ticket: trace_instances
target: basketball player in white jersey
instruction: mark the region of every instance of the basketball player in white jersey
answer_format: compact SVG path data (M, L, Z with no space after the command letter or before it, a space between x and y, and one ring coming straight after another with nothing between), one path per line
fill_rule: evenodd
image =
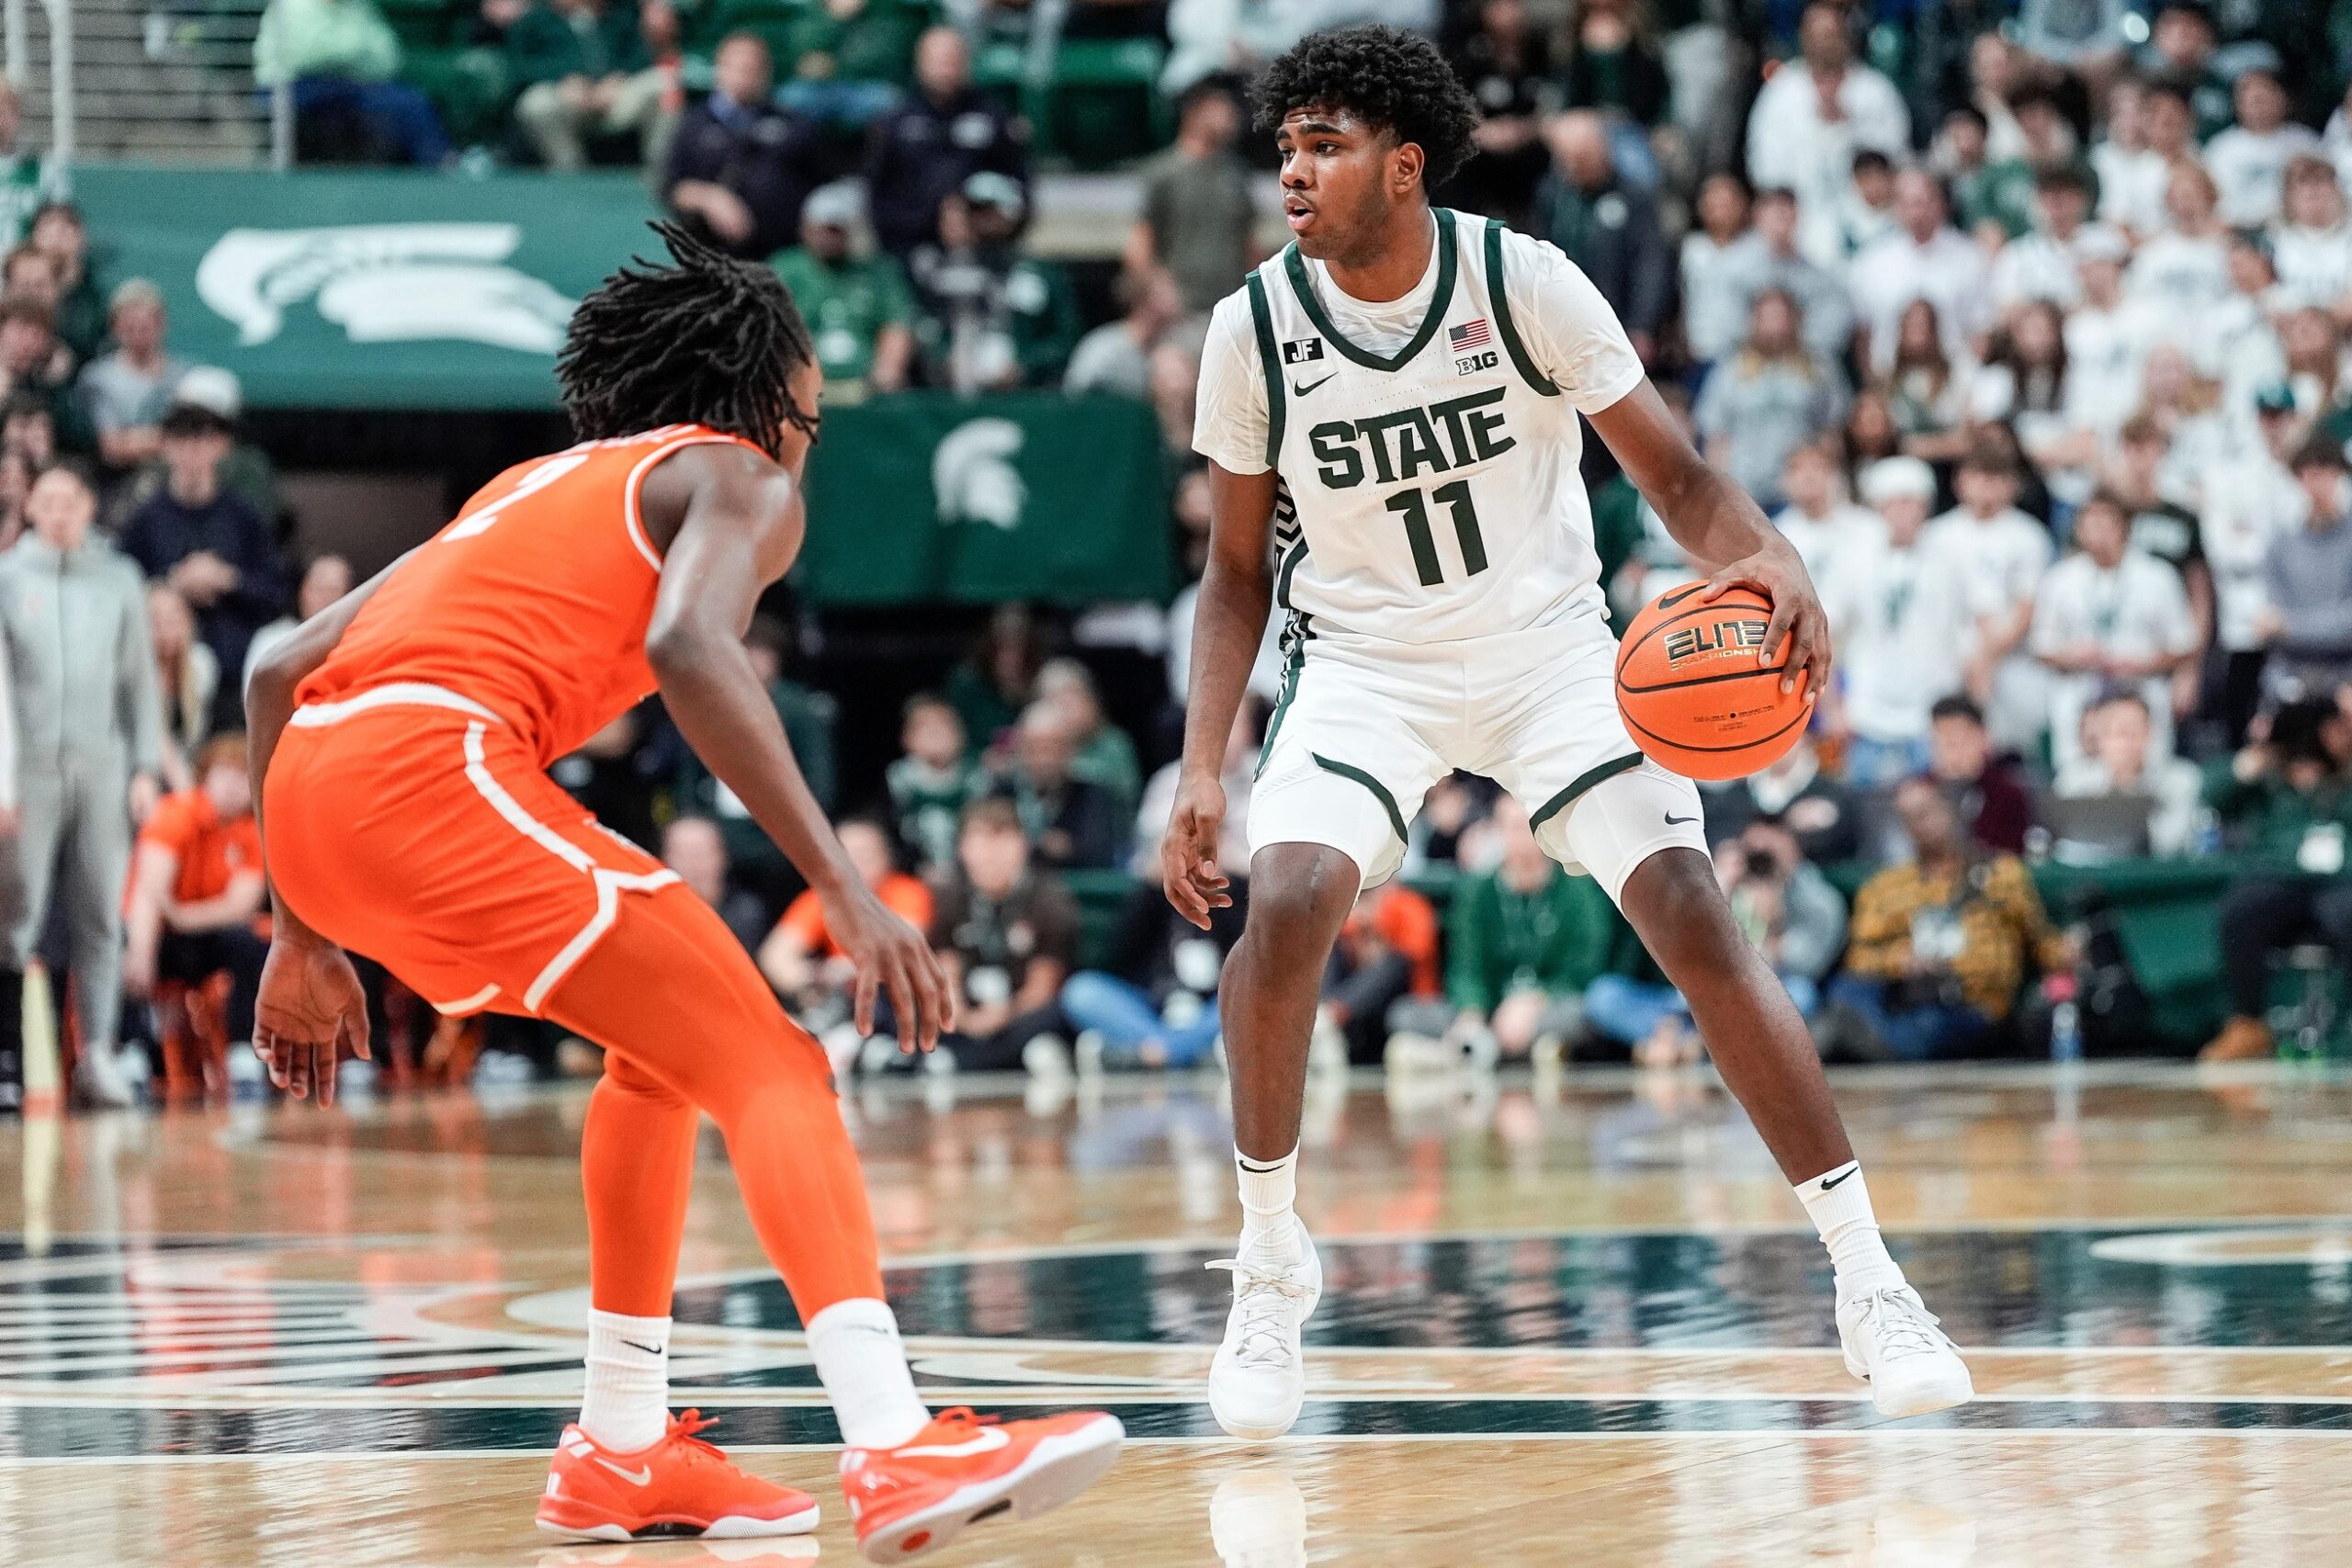
M1272 604L1288 614L1286 670L1248 817L1252 850L1249 921L1221 987L1244 1222L1228 1326L1210 1375L1211 1406L1228 1433L1266 1439L1290 1428L1304 1401L1300 1329L1319 1298L1321 1269L1293 1206L1307 1048L1327 956L1359 892L1397 869L1410 817L1433 782L1456 768L1489 775L1520 798L1548 852L1601 882L1687 999L1724 1079L1744 1105L1828 1245L1846 1361L1887 1416L1921 1415L1973 1397L1967 1370L1883 1247L1860 1172L1799 1013L1734 921L1711 868L1695 786L1640 756L1613 703L1613 656L1578 461L1583 414L1710 581L1693 598L1746 584L1773 603L1767 649L1790 637L1787 689L1817 690L1829 667L1827 626L1803 564L1747 495L1697 456L1658 399L1610 306L1560 251L1427 199L1470 152L1476 107L1428 41L1378 26L1310 36L1272 65L1260 85L1260 128L1277 132L1283 211L1295 241L1215 310L1201 377L1194 446L1210 460L1214 536L1195 621L1183 764L1163 858L1168 896L1196 924L1228 901L1216 857L1225 743Z

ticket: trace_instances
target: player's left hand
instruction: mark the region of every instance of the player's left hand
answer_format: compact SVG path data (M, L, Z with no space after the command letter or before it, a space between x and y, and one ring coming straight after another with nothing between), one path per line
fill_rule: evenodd
M1807 571L1793 547L1779 541L1758 552L1724 567L1709 579L1698 603L1710 603L1733 587L1747 587L1765 596L1773 606L1758 660L1769 664L1786 638L1790 644L1780 690L1785 694L1796 691L1802 676L1807 702L1815 700L1826 687L1831 662L1831 640L1826 617Z
M337 1066L345 1052L362 1060L371 1059L370 1032L365 993L347 955L338 947L316 938L289 937L281 933L272 943L262 972L256 1001L254 1048L276 1086L298 1099L308 1098L314 1085L320 1104L334 1103Z
M826 899L823 911L828 931L855 968L854 1024L861 1036L872 1032L877 996L886 992L891 1000L901 1051L933 1050L942 1032L955 1025L955 996L942 965L921 932L860 885L838 900Z

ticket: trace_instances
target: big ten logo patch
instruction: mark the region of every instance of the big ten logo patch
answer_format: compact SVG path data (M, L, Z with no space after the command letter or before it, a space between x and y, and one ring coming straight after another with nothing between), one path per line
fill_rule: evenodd
M1720 620L1680 628L1668 633L1665 644L1669 665L1679 667L1688 660L1702 658L1717 658L1738 653L1752 653L1762 648L1769 624L1765 619Z
M1498 355L1494 350L1457 359L1454 362L1457 374L1465 376L1495 368L1498 362Z
M1283 363L1287 366L1318 362L1324 358L1324 343L1320 337L1310 337L1306 339L1286 341L1282 347Z

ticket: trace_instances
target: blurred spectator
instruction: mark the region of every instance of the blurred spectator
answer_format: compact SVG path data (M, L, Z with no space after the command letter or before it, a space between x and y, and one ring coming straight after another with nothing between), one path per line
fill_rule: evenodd
M37 393L30 390L12 393L0 401L0 445L24 457L37 471L56 460L60 454L55 423L49 403Z
M1727 328L1734 338L1747 326L1748 306L1767 288L1786 290L1800 305L1805 343L1816 356L1828 363L1844 365L1852 332L1852 305L1842 276L1813 262L1799 249L1800 215L1796 197L1784 187L1759 188L1754 202L1754 230L1758 247L1727 257L1728 284L1736 284L1737 312Z
M1063 390L1074 396L1096 391L1143 400L1151 392L1151 353L1183 315L1183 300L1169 273L1156 267L1141 273L1130 269L1122 273L1115 288L1125 314L1086 333L1072 351L1063 382Z
M1717 173L1701 185L1696 204L1697 223L1682 237L1679 252L1679 273L1685 340L1692 359L1704 366L1732 354L1747 328L1752 298L1747 286L1748 276L1762 270L1767 245L1750 224L1750 202L1746 186L1736 174Z
M2113 234L2111 230L2093 230L2087 221L2091 209L2091 186L2080 169L2064 165L2041 171L2035 175L2032 230L2006 243L1993 262L1988 282L1993 306L2003 312L2027 300L2047 300L2064 310L2078 302L2081 293L2079 272L2082 242L2092 232Z
M2319 138L2307 128L2289 120L2290 101L2275 70L2257 65L2240 70L2232 87L2236 122L2214 135L2203 149L2203 159L2219 190L2219 215L2224 223L2237 227L2258 227L2271 222L2278 214L2284 173L2291 158L2319 150Z
M252 1041L255 997L269 942L260 929L266 892L243 735L223 734L205 745L192 787L163 797L138 832L126 908L122 986L132 997L156 1000L159 982L196 993L219 976L228 976L224 1035L234 1050Z
M2274 535L2266 556L2265 577L2267 602L2256 615L2255 631L2271 649L2264 678L2266 689L2277 700L2327 696L2352 676L2352 527L2346 527L2346 459L2342 447L2322 436L2307 442L2294 456L2293 472L2306 502L2301 528Z
M1466 28L1446 51L1453 71L1470 91L1480 110L1474 156L1442 193L1450 205L1521 223L1549 161L1541 136L1542 117L1555 88L1548 31L1531 19L1524 0L1477 0L1471 6L1449 8L1452 16L1465 17Z
M199 635L220 672L243 672L254 635L283 608L288 590L285 570L266 522L243 499L221 488L220 467L232 447L231 424L208 409L178 403L164 416L160 428L165 481L126 517L118 543L149 578L166 581L196 613ZM225 729L240 726L242 688L224 688L213 723Z
M2149 340L2142 312L2125 304L2120 287L2130 246L2119 232L2102 226L2086 231L2075 245L2083 299L2066 316L2064 336L2068 369L2068 413L2072 424L2103 438L2110 436L2138 410L2141 362Z
M1716 869L1736 923L1779 978L1800 1013L1810 1017L1820 1005L1820 986L1844 945L1847 919L1844 900L1804 854L1797 836L1778 818L1758 818L1736 840L1718 846ZM1697 1059L1700 1043L1682 997L1672 987L1605 973L1593 980L1585 997L1589 1021L1601 1034L1633 1047L1635 1063L1647 1066L1672 1066Z
M855 1039L845 1036L837 1047L831 1031L851 1019L856 970L828 931L822 901L812 888L799 893L756 949L760 968L804 1027L826 1040L840 1071ZM899 871L894 863L890 835L879 822L855 816L838 822L835 832L865 885L885 906L921 931L931 931L934 902L930 887L921 879Z
M2268 606L2267 559L2273 540L2299 527L2309 503L2289 464L2303 434L2291 388L2278 383L2262 389L2255 398L2259 439L2217 462L2202 487L2205 510L2199 533L2211 576L2214 610L2212 653L2202 686L2207 715L2221 724L2227 747L2235 748L2260 704L2262 667L2268 657L2262 620Z
M1028 172L1027 128L970 85L969 49L956 29L942 26L926 30L917 43L915 57L916 89L899 107L875 121L865 172L874 226L883 248L901 259L922 243L944 241L940 226L943 204L953 194L964 190L973 175L984 172L1003 175L1015 188L1015 226L1026 209Z
M1622 179L1613 163L1607 123L1593 110L1572 110L1555 118L1544 134L1555 162L1535 194L1534 232L1555 244L1586 273L1620 318L1635 350L1646 363L1655 355L1657 333L1666 321L1674 276L1653 196Z
M1886 523L1884 534L1861 539L1849 558L1838 562L1823 590L1831 620L1838 628L1840 684L1829 701L1831 731L1846 739L1846 776L1859 789L1879 788L1922 771L1928 758L1929 709L1936 701L1959 690L1973 630L1962 593L1953 591L1956 567L1923 537L1935 479L1925 463L1912 457L1884 458L1864 472L1861 494Z
M1084 664L1071 658L1051 660L1040 668L1035 688L1038 701L1054 707L1078 746L1069 770L1073 777L1099 785L1107 793L1123 817L1134 816L1143 786L1140 766L1134 744L1125 732L1106 719L1092 675Z
M78 209L66 201L51 199L35 210L28 243L51 259L57 287L54 323L57 334L76 355L85 357L95 353L107 331L107 303L98 291L90 272L88 233Z
M823 179L825 162L821 129L814 120L779 107L772 99L773 66L767 44L755 33L735 32L721 39L713 60L713 91L686 112L671 141L662 183L662 197L672 211L736 254L763 260L800 234L802 206Z
M2020 445L2069 502L2079 502L2092 482L2090 465L2098 452L2096 435L2077 423L2068 399L2068 367L2061 308L2048 299L2032 299L2018 305L1990 338L1986 361L1974 377L1969 392L1970 418L1978 424L2010 424Z
M2126 0L2021 0L2017 21L2017 43L2026 54L2056 66L2074 69L2093 79L2103 79L2113 72L2128 44L2127 19L2133 12Z
M164 773L176 781L187 777L187 762L212 732L211 718L219 692L220 666L213 651L198 639L196 617L187 600L168 583L158 581L147 585L146 610L164 713L167 744Z
M2217 61L2218 37L2214 22L2202 0L2164 0L2155 6L2147 43L2140 50L2138 63L2143 72L2177 84L2194 116L2194 131L2200 140L2210 138L2228 125L2233 106L2228 80Z
M1564 105L1569 108L1599 110L1644 129L1657 126L1665 117L1671 85L1657 48L1647 34L1644 0L1584 0L1572 7L1566 53L1558 73Z
M2151 325L2175 343L2198 321L2199 312L2220 303L2231 293L2224 228L2215 211L2217 193L2211 176L2196 162L2183 161L2173 167L2166 185L2165 204L2166 226L2142 240L2125 276L2124 299L2147 312Z
M2104 136L2096 141L2088 156L2099 187L2097 215L2102 222L2120 228L2137 240L2155 231L2164 222L2164 197L2172 161L2193 153L2193 118L2179 90L2168 82L2125 76L2109 90Z
M56 336L53 311L37 301L21 297L0 297L0 384L5 384L11 399L36 398L49 411L57 445L64 450L79 453L94 449L96 439L73 392L72 356Z
M114 1052L119 999L120 910L130 856L130 829L152 811L166 754L163 709L138 568L92 534L97 502L88 481L69 466L46 468L36 481L27 505L32 532L0 559L0 638L4 638L18 756L53 759L49 766L21 770L15 849L21 899L15 907L14 967L21 973L49 926L53 897L62 902L77 997L81 1048L75 1085L86 1099L102 1105L125 1105L130 1097Z
M957 847L958 874L939 895L930 934L959 1001L955 1032L940 1043L956 1066L974 1071L1020 1066L1032 1055L1055 1057L1067 1068L1066 1022L1057 1000L1075 964L1080 935L1080 908L1061 881L1049 870L1032 867L1030 843L1012 802L1001 799L975 800L964 813ZM1042 1037L1052 1037L1035 1054L1028 1049Z
M1742 780L1701 786L1709 839L1720 848L1761 817L1778 819L1795 834L1805 859L1830 865L1857 858L1862 848L1862 820L1852 790L1825 769L1819 749L1808 734L1780 760Z
M1966 696L1955 694L1939 699L1931 707L1928 777L1942 790L1972 842L1987 851L2021 853L2033 818L2031 792L2016 753L1997 750L1982 712ZM1901 844L1886 846L1887 859L1902 852Z
M790 631L775 618L759 615L747 631L744 645L754 671L774 707L808 790L821 807L830 811L840 798L836 731L839 715L837 699L792 679L787 671L792 642ZM752 818L742 801L688 749L682 750L673 793L680 809L714 818L724 834L734 873L778 903L792 876L782 852Z
M938 241L920 243L909 257L909 268L925 308L917 333L928 355L932 380L961 394L1001 389L1057 378L1078 338L1079 318L1068 275L1058 265L1024 255L1016 243L1026 204L1022 186L1010 176L984 171L942 202Z
M117 287L110 299L110 319L115 349L83 367L76 387L85 415L96 434L99 458L111 469L127 470L157 456L161 440L160 425L175 386L187 366L166 351L164 303L161 289L144 278L133 278Z
M1425 897L1394 880L1360 894L1334 949L1327 972L1312 1050L1336 1063L1340 1050L1355 1065L1379 1064L1386 1052L1390 1010L1406 998L1437 999L1441 995L1439 963L1440 930L1435 909Z
M515 120L539 159L553 171L571 172L586 167L589 140L631 136L650 170L657 170L667 76L652 63L635 0L537 0L505 33L503 48L509 83L521 90L514 105Z
M1567 876L1537 842L1522 805L1507 794L1498 799L1488 821L1500 855L1492 871L1467 874L1456 883L1447 915L1446 996L1456 1013L1451 1032L1459 1041L1489 1037L1495 1055L1521 1061L1534 1052L1553 1057L1582 1032L1585 989L1606 973L1621 950L1621 923L1607 897L1590 878Z
M2329 746L2328 729L2345 723L2332 700L2289 701L2270 716L2267 733L2233 756L2208 764L2204 795L2233 846L2270 865L2235 879L2222 900L2217 921L2230 1016L2222 1030L2200 1053L2201 1061L2245 1059L2267 1055L2273 1047L2267 1017L2268 959L2272 953L2316 935L2335 950L2339 964L2352 963L2352 884L2344 879L2346 838L2352 829L2352 793Z
M854 401L871 393L892 393L905 387L913 349L913 297L900 265L886 254L861 254L854 246L852 234L863 207L861 194L848 182L838 182L813 191L802 210L800 246L779 254L772 263L808 322L825 378L824 396L831 400Z
M2048 684L2050 737L2053 769L2062 771L2082 756L2082 718L2098 696L2111 689L2137 694L2151 714L2149 761L2173 754L2174 674L2193 661L2199 649L2189 604L2177 570L2130 543L2128 515L2121 498L2102 491L2086 502L2074 518L2076 550L2047 570L2033 611L2031 649L2052 673Z
M1178 100L1176 141L1136 171L1142 188L1141 210L1127 244L1125 263L1131 276L1148 276L1154 268L1165 271L1175 282L1184 311L1204 312L1240 286L1258 254L1250 170L1236 150L1244 121L1231 85L1219 77L1188 85Z
M756 895L730 885L729 851L718 824L707 818L688 815L673 819L662 834L661 857L664 865L678 874L681 882L717 912L727 928L746 951L757 953L766 928L765 913Z
M1914 859L1884 868L1861 886L1855 901L1843 974L1831 983L1827 995L1894 1055L1909 1061L1945 1059L1971 1054L2010 1015L2030 964L2054 970L2069 963L2066 941L2051 925L2023 862L2007 853L1980 854L1969 842L1949 801L1932 781L1917 777L1897 786L1894 804L1913 848Z
M2033 746L2048 718L2047 682L2026 641L2033 622L2035 597L2053 556L2049 530L2014 505L2019 482L2016 466L2004 451L1980 441L1961 464L1954 483L1961 504L1928 525L1929 544L1957 574L1953 581L1975 626L1970 644L1970 688L1985 710L1992 734L2004 747Z
M1895 175L1896 230L1876 240L1854 258L1849 277L1867 367L1881 374L1895 369L1900 329L1906 309L1921 299L1932 305L1945 358L1958 363L1969 359L1971 341L1992 324L1989 271L1984 250L1948 224L1946 195L1935 177L1921 168L1905 168Z
M2197 514L2168 497L2164 487L2168 449L2163 430L2152 418L2140 416L2126 422L2119 434L2114 463L2106 488L2122 503L2129 520L2129 544L2172 567L2188 596L2199 648L2211 637L2214 607L2211 573L2206 558L2203 527ZM2196 476L2201 481L2218 467L2210 464Z
M307 133L343 148L373 152L364 144L373 141L396 161L433 167L451 162L455 152L432 101L419 87L397 79L402 57L399 38L371 0L267 0L254 44L254 81L264 91L290 84L295 111Z
M2282 299L2334 311L2340 310L2352 291L2352 224L2347 224L2346 197L2336 168L2318 154L2303 152L2288 161L2284 175L2283 217L2270 241L2270 254Z
M1793 190L1808 220L1806 252L1814 261L1828 265L1844 260L1836 236L1835 217L1846 198L1847 177L1857 152L1866 149L1894 158L1908 152L1910 119L1897 88L1875 69L1854 62L1843 6L1818 0L1805 6L1798 34L1803 59L1784 62L1769 76L1749 115L1747 146L1748 175L1758 186L1777 186Z
M1001 791L1014 803L1040 864L1061 869L1110 869L1121 862L1129 817L1108 789L1074 774L1080 740L1062 705L1043 695L1022 715L1012 764L1006 771Z
M1937 463L1952 462L1966 451L1971 434L1966 424L1971 380L1964 361L1953 361L1933 304L1921 298L1905 307L1899 318L1888 372L1877 385L1902 452Z
M217 468L221 489L241 497L255 513L276 524L281 510L275 467L266 452L251 439L242 437L237 425L243 411L242 389L235 376L227 370L205 365L189 366L173 389L165 416L181 408L203 411L227 425L232 444ZM164 480L158 465L151 465L137 476L130 491L140 498Z
M985 754L993 751L1032 700L1038 671L1044 660L1043 632L1024 605L1008 604L998 606L972 651L949 672L944 694L962 722L967 743Z
M952 863L965 807L986 792L986 779L966 755L966 730L956 708L942 697L925 693L908 699L902 713L901 755L886 769L885 782L897 835L926 874L942 871Z
M2156 749L2148 705L2137 692L2123 689L2102 695L2083 716L2081 754L2054 771L2052 830L2054 854L2062 860L2086 858L2080 852L2086 847L2107 856L2181 856L2191 850L2200 796L2200 773L2195 763ZM2065 805L2074 801L2098 801L2109 807L2105 820L2073 818ZM2118 821L2133 829L2128 835L2112 838ZM2117 805L2129 805L2128 818L2113 814Z
M0 248L12 247L25 240L34 212L62 188L62 175L41 152L20 146L22 107L14 87L0 82Z
M1771 520L1797 551L1818 585L1863 539L1883 534L1884 525L1876 514L1849 500L1836 454L1834 439L1809 442L1792 450L1783 465L1779 489L1785 502Z
M1076 1034L1076 1052L1080 1066L1183 1069L1206 1058L1219 1038L1218 987L1225 960L1238 942L1246 920L1248 887L1246 874L1231 879L1232 906L1212 910L1206 932L1176 912L1163 891L1156 844L1136 858L1142 875L1117 912L1102 967L1074 973L1061 990L1060 1006Z
M1896 207L1896 165L1884 152L1867 148L1854 155L1849 180L1828 217L1826 252L1810 252L1820 264L1846 274L1855 257L1883 239L1900 231ZM1803 234L1812 243L1816 224L1808 213Z
M1692 412L1709 462L1724 470L1768 509L1781 504L1780 474L1792 453L1837 427L1845 416L1848 394L1841 371L1815 358L1804 344L1797 304L1785 290L1769 289L1756 296L1745 344L1709 376Z
M296 587L294 614L277 618L257 629L248 644L238 683L240 705L243 692L261 660L302 622L320 613L351 591L356 582L347 558L329 552L313 558L305 569Z

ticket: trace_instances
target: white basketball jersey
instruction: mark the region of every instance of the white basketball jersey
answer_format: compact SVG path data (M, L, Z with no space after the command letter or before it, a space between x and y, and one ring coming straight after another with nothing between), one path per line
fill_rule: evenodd
M1317 293L1317 279L1294 244L1250 274L1245 287L1268 399L1266 462L1277 471L1275 598L1311 631L1338 630L1403 642L1442 642L1541 626L1602 607L1588 495L1578 472L1581 435L1576 409L1530 357L1504 295L1506 253L1534 243L1482 217L1436 209L1437 275L1427 314L1415 335L1389 354L1374 354L1337 331Z

